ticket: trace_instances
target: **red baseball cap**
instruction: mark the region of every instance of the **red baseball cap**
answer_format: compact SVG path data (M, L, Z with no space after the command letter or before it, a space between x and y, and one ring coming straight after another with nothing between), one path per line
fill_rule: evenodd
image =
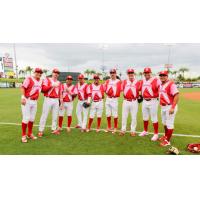
M114 68L110 70L110 73L116 73L116 69Z
M164 75L168 76L168 71L164 70L164 71L159 72L159 76L162 75Z
M43 72L41 68L37 67L38 68L35 68L34 72L39 73L41 73L42 75Z
M69 76L66 77L66 80L73 80L73 77L69 75Z
M52 73L56 73L60 74L60 71L56 68L54 68L52 72Z
M78 77L78 79L84 79L84 75L82 74L81 73Z
M145 69L144 67L144 72L142 73L152 73L151 68L147 67Z
M134 69L130 68L127 70L127 73L135 73Z
M99 75L95 74L93 77L93 79L100 79Z

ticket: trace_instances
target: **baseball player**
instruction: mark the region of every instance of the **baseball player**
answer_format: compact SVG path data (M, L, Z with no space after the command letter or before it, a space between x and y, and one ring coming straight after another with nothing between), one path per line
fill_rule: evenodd
M76 109L76 113L78 121L76 128L81 128L81 132L86 132L87 119L88 115L89 108L90 102L90 98L88 98L89 94L88 93L88 88L87 90L88 85L84 80L84 75L82 74L81 73L78 77L78 82L75 87L74 92L78 97L78 101ZM88 105L88 107L84 106L87 105ZM82 115L83 113L83 117L82 119Z
M116 69L111 69L110 72L110 76L111 78L105 82L104 87L105 92L107 95L105 106L106 106L107 125L106 133L107 132L111 131L114 135L117 130L118 124L118 100L120 96L121 88L121 82L117 77ZM113 116L114 120L114 127L113 132L112 130L111 127L111 116Z
M142 109L143 118L144 130L139 136L144 136L148 134L149 117L150 118L151 116L151 120L153 124L154 130L154 134L152 138L150 139L153 141L157 141L158 139L158 117L157 115L158 111L158 106L159 102L158 100L159 94L158 90L159 92L160 83L161 83L159 79L155 77L152 77L152 72L151 68L147 67L146 69L145 67L143 74L144 74L144 78L141 82L141 94L143 98Z
M177 106L179 99L179 92L174 82L169 80L168 77L168 71L162 71L159 73L160 81L161 79L161 84L159 90L159 96L161 108L161 112L162 122L164 126L165 131L165 135L158 139L161 141L160 145L162 146L166 146L170 145L170 139L173 133L174 127L174 123L176 112L177 114L178 106Z
M35 118L37 110L37 101L39 97L39 95L41 91L42 83L41 76L43 72L42 69L38 68L35 68L34 73L34 75L26 78L23 83L21 89L22 95L21 99L22 119L22 141L23 143L27 143L27 137L26 130L28 125L28 138L29 138L34 140L38 138L34 136L32 132L33 125Z
M100 130L101 121L103 110L103 104L104 92L104 88L103 84L100 84L100 77L98 75L94 75L93 80L94 78L94 83L90 84L88 87L89 92L88 93L90 94L92 102L90 110L90 115L88 125L87 132L89 132L95 115L97 115L97 127L96 132L98 133Z
M62 94L63 98L63 105L59 110L59 126L58 130L62 130L62 127L63 119L65 111L67 112L68 119L67 128L67 132L69 132L71 131L70 128L72 120L73 103L73 101L75 97L75 95L73 95L73 93L75 86L72 84L73 78L72 76L67 76L66 79L66 83L65 83L62 85L63 89L62 88L63 92Z
M51 110L52 114L52 125L51 130L52 128L52 133L56 135L60 134L59 130L56 129L57 123L58 114L59 110L59 99L62 107L62 85L58 79L60 73L59 70L55 68L52 72L52 76L49 78L47 77L43 82L42 87L42 91L44 94L44 100L42 114L40 120L39 126L39 130L38 137L42 137L48 115Z
M135 70L130 68L130 69L127 70L127 73L128 79L123 81L122 84L122 89L124 97L122 108L122 127L121 131L119 135L122 136L124 136L126 131L127 121L127 119L130 112L132 120L131 123L131 133L130 135L134 137L135 135L136 137L135 131L137 123L138 102L137 99L139 95L140 83L135 78L134 71Z

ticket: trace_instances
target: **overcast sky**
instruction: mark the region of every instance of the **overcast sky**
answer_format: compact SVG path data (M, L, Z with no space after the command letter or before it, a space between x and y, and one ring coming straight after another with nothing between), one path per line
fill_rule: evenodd
M113 67L117 66L118 70L123 72L130 66L134 67L137 72L142 71L143 67L150 65L155 72L160 71L168 61L169 47L165 44L93 44L72 44L62 43L58 44L54 43L48 44L31 44L16 44L16 49L17 61L19 68L23 68L27 66L35 67L40 66L44 68L51 69L54 67L58 67L62 71L83 71L88 68L100 71L100 66L102 66L104 60L104 64L107 68L107 70ZM181 67L186 67L190 69L190 75L195 76L200 75L200 44L174 44L171 46L170 63L174 65L174 69L178 69ZM0 44L0 56L3 56L6 52L13 56L13 44ZM104 58L103 60L103 52L102 48L104 45Z

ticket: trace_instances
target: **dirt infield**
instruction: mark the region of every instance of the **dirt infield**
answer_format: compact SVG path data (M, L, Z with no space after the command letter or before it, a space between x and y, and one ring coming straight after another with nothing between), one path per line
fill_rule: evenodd
M192 92L190 93L184 93L183 96L185 99L192 100L200 101L200 92Z

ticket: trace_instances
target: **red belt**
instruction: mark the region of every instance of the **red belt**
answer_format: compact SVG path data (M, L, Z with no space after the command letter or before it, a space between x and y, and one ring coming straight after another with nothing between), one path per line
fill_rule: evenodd
M117 98L119 97L115 97L107 96L110 98Z
M135 99L125 99L126 101L130 101L131 102L137 100Z
M99 100L93 100L93 102L99 102L103 100L101 99Z
M172 104L161 104L161 106L167 106Z

